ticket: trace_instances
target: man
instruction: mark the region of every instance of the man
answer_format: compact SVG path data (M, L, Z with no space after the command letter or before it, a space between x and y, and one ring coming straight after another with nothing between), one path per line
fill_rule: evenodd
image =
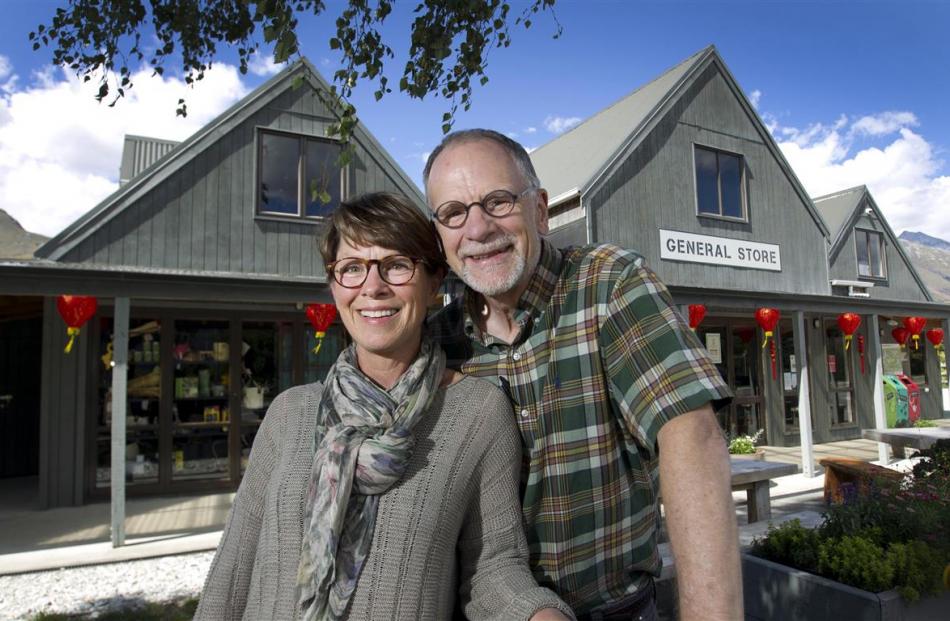
M465 372L493 380L510 396L524 443L522 500L532 568L539 582L556 590L583 619L650 619L655 613L653 579L662 567L657 548L659 517L657 492L661 490L678 579L681 619L741 619L742 603L735 511L731 500L729 459L710 402L725 402L731 395L698 341L673 308L669 294L637 254L609 245L560 252L541 237L547 233L547 200L527 153L519 144L491 130L469 130L448 135L428 159L424 173L427 198L450 265L467 285L464 298L442 310L432 322L433 334L442 341L451 362Z

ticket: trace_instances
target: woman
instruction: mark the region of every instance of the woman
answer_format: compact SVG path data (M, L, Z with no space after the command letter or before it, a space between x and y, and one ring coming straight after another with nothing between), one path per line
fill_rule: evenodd
M336 307L354 343L342 353L323 383L289 389L274 400L260 429L200 601L196 619L450 619L458 596L465 615L474 619L568 618L570 611L552 592L536 585L527 566L517 490L521 444L505 396L487 382L446 370L444 353L423 334L426 311L447 270L433 228L417 209L393 194L370 194L341 205L332 217L321 250Z

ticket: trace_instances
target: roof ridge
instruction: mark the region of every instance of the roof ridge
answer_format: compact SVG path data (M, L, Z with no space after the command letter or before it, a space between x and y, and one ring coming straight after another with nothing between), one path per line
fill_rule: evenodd
M812 201L816 202L835 198L860 191L867 191L867 187L864 183L847 189L841 190L817 197L812 197Z
M581 128L603 114L619 105L654 83L683 66L693 62L698 58L709 52L715 50L715 46L710 44L682 61L670 67L656 76L652 79L640 85L633 90L615 100L603 108L592 114L576 125L556 136L547 142L532 151L532 153L539 151Z

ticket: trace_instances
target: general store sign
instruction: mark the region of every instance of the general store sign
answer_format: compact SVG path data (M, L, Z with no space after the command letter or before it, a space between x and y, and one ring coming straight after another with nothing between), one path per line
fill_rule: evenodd
M781 271L780 247L778 245L696 234L660 229L661 259L731 266L773 271Z

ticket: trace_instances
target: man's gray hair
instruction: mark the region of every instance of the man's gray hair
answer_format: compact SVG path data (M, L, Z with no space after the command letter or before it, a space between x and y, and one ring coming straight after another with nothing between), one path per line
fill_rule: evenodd
M503 147L511 156L519 171L532 188L541 188L540 181L536 173L528 153L523 146L514 140L494 130L476 128L456 131L445 136L442 141L429 155L423 172L423 178L424 186L427 191L429 176L433 164L444 149L454 144L484 140L489 140Z

